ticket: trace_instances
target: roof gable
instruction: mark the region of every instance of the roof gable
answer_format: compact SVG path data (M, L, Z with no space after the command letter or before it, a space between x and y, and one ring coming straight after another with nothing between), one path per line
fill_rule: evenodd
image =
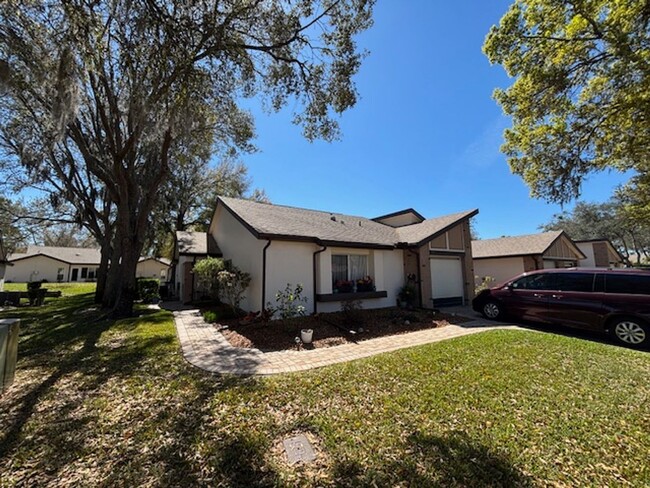
M472 241L472 254L474 259L506 257L510 256L541 255L545 253L558 239L565 238L579 259L585 258L582 253L566 234L562 231L552 231L550 232L510 237L505 237L493 239L477 240Z
M176 231L176 251L178 254L191 255L200 255L221 256L222 254L217 244L212 235L205 232L181 231Z
M422 222L426 219L420 214L412 208L407 209L395 212L371 219L371 220L393 227L400 227Z

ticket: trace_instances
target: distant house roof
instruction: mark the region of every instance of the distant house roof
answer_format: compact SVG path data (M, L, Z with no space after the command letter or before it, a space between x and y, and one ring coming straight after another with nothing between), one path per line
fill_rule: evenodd
M493 239L477 240L472 241L472 255L474 259L504 257L513 256L536 255L544 254L555 242L559 238L564 235L578 256L585 257L562 230L542 233Z
M142 262L150 260L156 261L166 266L171 266L171 262L169 259L161 257L154 257L151 256L147 257L140 257L138 262Z
M200 255L221 256L222 254L211 234L204 232L180 231L176 231L176 240L177 252L181 255Z
M79 264L99 265L101 260L101 254L100 249L96 248L62 247L42 246L28 246L26 253L15 253L8 256L9 262L14 262L39 256L45 256L62 262L68 264Z
M217 204L225 207L257 238L316 242L323 245L337 245L353 247L392 248L398 245L419 245L462 220L477 214L477 210L426 220L422 222L397 228L363 217L256 202L231 198L220 197Z

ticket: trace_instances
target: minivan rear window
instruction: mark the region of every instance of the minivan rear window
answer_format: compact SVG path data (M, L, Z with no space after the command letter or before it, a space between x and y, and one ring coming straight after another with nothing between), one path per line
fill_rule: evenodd
M605 288L607 293L636 294L650 295L650 275L647 276L631 274L606 274Z

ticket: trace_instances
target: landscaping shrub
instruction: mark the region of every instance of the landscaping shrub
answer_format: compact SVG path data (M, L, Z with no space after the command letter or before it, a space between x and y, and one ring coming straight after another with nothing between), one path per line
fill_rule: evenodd
M159 284L159 280L155 279L141 279L143 278L137 280L137 290L139 299L146 303L155 303L160 301Z
M299 283L293 289L291 284L288 283L284 291L280 290L276 293L276 299L277 307L272 307L272 304L267 304L267 309L273 309L279 314L281 319L284 321L293 317L305 315L305 306L302 304L307 302L307 298L302 296L303 289L303 285Z
M346 300L341 302L341 311L343 315L344 320L346 324L350 324L359 325L363 323L363 312L362 314L363 306L361 300Z
M251 281L251 275L239 269L228 261L224 269L217 274L217 278L220 295L224 298L226 302L230 304L233 310L238 313L240 309L240 304L244 297L244 292L248 287Z
M198 261L195 263L192 271L196 277L198 282L198 285L205 289L210 298L219 300L219 273L227 268L224 259L209 257Z

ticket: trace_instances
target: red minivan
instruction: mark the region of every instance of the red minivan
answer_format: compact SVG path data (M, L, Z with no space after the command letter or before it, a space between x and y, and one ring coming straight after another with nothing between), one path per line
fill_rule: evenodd
M472 302L473 309L481 313L487 318L496 320L507 316L520 319L579 328L608 332L620 343L634 347L647 347L650 343L650 271L634 269L603 269L570 268L538 270L522 274L502 284L480 292Z

